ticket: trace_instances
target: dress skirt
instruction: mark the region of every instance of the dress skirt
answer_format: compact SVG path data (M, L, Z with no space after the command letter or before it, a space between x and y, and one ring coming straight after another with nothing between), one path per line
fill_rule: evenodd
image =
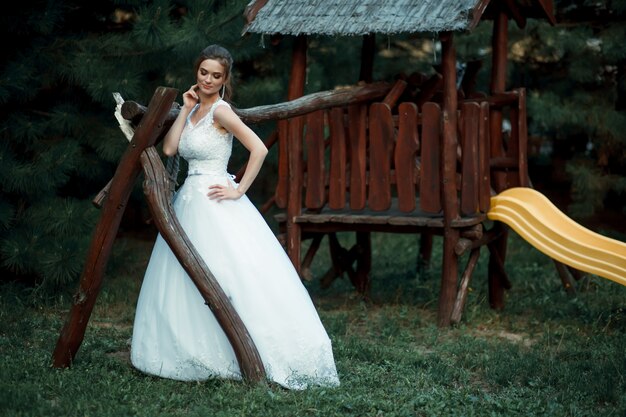
M310 385L334 386L339 384L330 341L308 294L288 257L262 216L245 195L237 200L215 201L207 197L208 187L216 183L237 185L225 174L190 175L175 197L174 208L182 227L239 314L257 347L269 379L290 389L303 389ZM137 306L131 348L131 362L138 369L149 374L178 380L193 381L214 378L241 379L241 374L233 350L226 336L199 292L161 236L157 239L146 271Z

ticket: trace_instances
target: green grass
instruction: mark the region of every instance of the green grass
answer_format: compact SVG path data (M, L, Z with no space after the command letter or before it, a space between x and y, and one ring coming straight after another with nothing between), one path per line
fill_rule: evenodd
M28 290L14 283L0 286L0 416L492 416L626 416L626 288L606 280L591 276L578 284L580 290L575 297L566 296L551 261L512 234L506 266L514 287L508 293L505 311L495 312L488 307L486 280L486 253L482 254L472 283L462 324L442 329L435 327L441 256L436 248L430 269L416 272L417 239L413 236L375 234L373 240L372 300L367 303L356 297L346 278L337 280L329 290L320 290L317 280L307 284L332 340L342 385L335 389L314 388L301 392L288 391L274 385L251 386L240 382L214 380L198 383L183 383L143 375L129 365L128 352L136 300L151 243L127 240L118 243L110 271L125 271L119 275L109 272L73 368L61 370L50 367L50 357L70 304L68 296L34 302ZM319 277L329 265L325 243L312 268ZM351 236L342 236L342 241L349 243Z

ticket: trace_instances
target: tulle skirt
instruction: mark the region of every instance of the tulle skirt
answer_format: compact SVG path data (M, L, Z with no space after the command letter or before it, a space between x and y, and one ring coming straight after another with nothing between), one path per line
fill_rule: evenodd
M226 175L190 175L175 197L174 207L181 225L228 297L245 324L259 352L269 379L290 389L303 389L310 385L335 386L339 384L330 341L311 300L288 257L261 215L245 195L238 199L218 202L207 197L209 184L232 182ZM189 381L216 378L241 379L241 373L230 343L197 289L160 235L157 239L146 271L137 306L131 348L131 362L138 369L149 374L172 379Z

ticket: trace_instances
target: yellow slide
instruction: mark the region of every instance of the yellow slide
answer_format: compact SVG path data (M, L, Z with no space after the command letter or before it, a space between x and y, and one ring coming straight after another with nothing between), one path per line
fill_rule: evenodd
M626 286L626 244L616 240L605 237L587 229L575 222L556 207L542 194L530 188L511 188L491 198L491 208L487 214L489 219L503 222L510 226L522 237L539 250L550 257L576 269L600 276Z

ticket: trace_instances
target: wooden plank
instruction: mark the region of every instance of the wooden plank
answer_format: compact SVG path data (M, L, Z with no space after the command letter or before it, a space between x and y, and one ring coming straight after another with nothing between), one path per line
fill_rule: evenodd
M346 196L346 143L344 121L344 108L332 108L329 114L330 140L330 162L329 195L329 207L332 209L341 209L345 206Z
M324 153L325 149L324 136L324 111L318 111L307 115L306 133L307 165L307 173L305 207L314 209L323 207L325 200L325 184Z
M367 127L367 105L353 105L348 108L348 115L350 146L350 207L354 210L361 210L365 208L366 200L366 175Z
M394 125L390 108L386 104L380 103L374 103L370 106L369 119L370 145L369 150L369 183L368 204L370 208L375 211L383 211L388 209L391 205L391 195L390 150L393 144L394 132Z
M416 155L419 147L418 126L418 111L417 106L413 103L403 103L399 105L399 122L398 137L394 157L395 163L396 183L400 211L409 212L414 210L416 205L415 194L415 184L414 179L416 168Z
M442 208L441 204L440 175L440 154L441 120L441 112L439 104L428 102L422 108L422 122L421 155L420 196L420 209L425 212L432 213L439 213Z
M480 107L480 118L478 143L479 161L479 174L480 178L479 187L479 210L485 214L490 208L491 186L489 160L490 145L489 144L489 103L482 103Z
M461 192L461 211L462 215L469 215L478 212L479 174L478 161L479 157L478 152L478 141L480 118L480 106L476 103L465 103L462 105L463 123L462 173Z

